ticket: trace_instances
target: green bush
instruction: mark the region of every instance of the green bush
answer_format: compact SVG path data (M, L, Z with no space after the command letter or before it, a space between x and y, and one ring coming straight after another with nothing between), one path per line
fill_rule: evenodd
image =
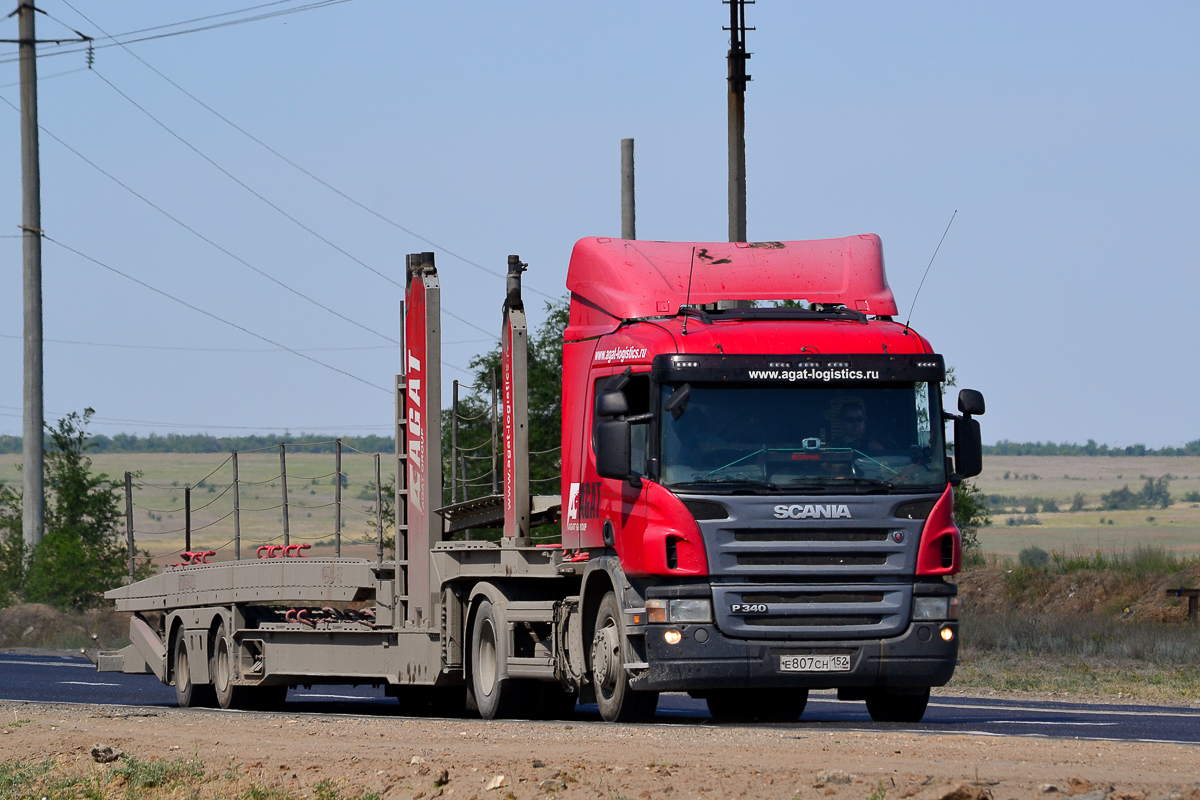
M1031 568L1045 568L1050 562L1050 554L1041 548L1035 546L1023 549L1019 554L1018 559L1021 566Z
M961 532L964 560L974 564L982 561L982 550L978 537L979 528L992 524L988 509L988 501L979 487L968 481L964 481L954 488L954 512L955 522Z
M128 570L128 553L119 531L124 488L104 473L94 473L87 451L92 448L85 431L94 411L88 407L82 414L73 413L47 428L50 440L45 457L46 502L43 541L30 553L26 553L21 535L21 496L6 487L0 497L0 533L5 534L0 546L0 600L6 605L21 600L48 604L62 610L79 610L101 604L104 590L120 585ZM147 561L140 570L143 577L152 569Z

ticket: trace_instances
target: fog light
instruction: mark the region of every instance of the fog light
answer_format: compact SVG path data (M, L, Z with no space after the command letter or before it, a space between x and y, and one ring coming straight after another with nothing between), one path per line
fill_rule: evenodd
M681 640L682 636L678 630L670 629L664 632L664 639L667 644L674 645L678 644Z
M941 631L941 637L944 641L948 642L953 640L955 634L953 629L949 628L943 628Z

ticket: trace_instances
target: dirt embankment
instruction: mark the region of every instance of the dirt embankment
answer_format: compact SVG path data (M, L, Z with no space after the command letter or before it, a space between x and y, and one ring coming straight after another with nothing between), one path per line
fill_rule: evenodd
M1073 796L1090 800L1200 800L1200 765L1195 747L1170 744L976 737L882 731L817 731L765 726L748 728L689 725L626 725L375 718L36 705L0 701L0 729L0 764L53 762L53 767L16 794L24 797L76 777L80 782L54 796L167 797L351 798L373 794L386 800L505 800L558 797L639 800L734 797L759 798L970 800ZM95 763L90 750L99 743L124 752L128 758L107 765ZM164 785L142 789L129 785L134 776L155 774L155 763ZM143 768L115 776L113 769L132 762ZM192 764L172 774L169 764Z
M0 609L0 648L17 648L71 649L100 647L109 648L127 642L130 614L117 612L107 607L76 614L65 613L45 604L21 604Z
M1125 572L1084 570L1063 574L1045 573L1027 570L1016 571L996 568L978 568L961 573L956 579L968 613L990 614L1016 612L1035 616L1066 616L1082 614L1127 618L1137 621L1179 623L1186 621L1187 600L1168 595L1167 589L1200 587L1200 565L1194 565L1176 574L1168 576L1145 576Z

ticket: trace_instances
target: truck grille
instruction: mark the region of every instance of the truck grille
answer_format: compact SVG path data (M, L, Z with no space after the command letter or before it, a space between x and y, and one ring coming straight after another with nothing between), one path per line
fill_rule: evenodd
M759 586L738 586L717 584L712 587L717 626L727 635L739 638L817 639L844 638L873 638L895 635L907 627L913 589L907 583L883 586L845 585L814 586L801 591L793 587L768 588ZM756 610L745 611L748 606Z

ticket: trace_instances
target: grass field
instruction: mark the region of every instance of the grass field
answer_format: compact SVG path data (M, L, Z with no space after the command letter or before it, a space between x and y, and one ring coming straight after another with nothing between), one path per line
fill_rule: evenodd
M1140 542L1189 555L1200 555L1200 504L1180 502L1182 495L1200 489L1200 457L986 456L984 473L975 481L987 495L1002 495L1016 499L1009 513L993 513L992 525L979 533L985 553L1012 557L1029 545L1065 553L1090 553L1096 550L1132 552ZM1165 475L1173 476L1169 489L1175 501L1168 509L1142 509L1134 511L1100 511L1100 495L1127 486L1137 492L1148 477L1158 478ZM1084 495L1084 510L1079 512L1040 512L1031 516L1024 513L1024 498L1054 499L1062 508L1068 508L1076 493ZM1039 525L1007 525L1008 518L1025 522L1035 518Z
M185 486L192 485L192 550L218 550L215 560L233 559L234 520L233 511L234 499L232 465L225 454L100 454L92 456L95 469L122 481L124 471L141 472L133 491L136 546L149 552L157 564L176 562L185 539ZM299 449L287 453L288 518L291 542L312 544L317 554L331 555L335 524L334 454L308 454ZM283 543L283 494L278 450L264 452L239 454L239 495L242 556L253 557L256 547L268 543ZM375 536L375 529L367 523L374 520L375 484L373 455L343 452L342 527L344 544ZM19 484L21 455L0 455L0 481ZM388 484L391 459L385 455L382 460L383 483ZM353 549L374 554L374 545Z
M1188 555L1200 555L1200 505L1178 500L1189 491L1200 491L1200 457L1079 457L997 456L985 458L985 471L976 481L986 494L1015 498L1010 513L993 513L993 524L979 533L986 554L1011 558L1030 545L1065 553L1133 550L1140 542ZM102 454L93 457L96 468L119 478L126 469L143 472L134 493L136 541L164 564L175 556L183 543L185 485L193 484L193 549L219 549L218 558L232 557L233 517L232 466L223 454ZM310 455L299 448L287 454L290 532L293 542L331 543L334 529L333 454ZM242 554L251 554L259 544L281 542L283 522L278 451L240 454ZM343 491L343 541L375 536L367 521L374 502L373 456L346 451L343 456L343 470L348 479ZM1148 477L1156 478L1171 474L1174 502L1170 508L1107 512L1099 510L1100 495L1128 484L1136 492ZM1024 514L1026 498L1052 499L1066 509L1077 492L1084 495L1085 511ZM19 483L20 454L0 456L0 481ZM388 482L390 458L383 457L384 483ZM1009 517L1026 523L1035 519L1039 524L1007 525Z

